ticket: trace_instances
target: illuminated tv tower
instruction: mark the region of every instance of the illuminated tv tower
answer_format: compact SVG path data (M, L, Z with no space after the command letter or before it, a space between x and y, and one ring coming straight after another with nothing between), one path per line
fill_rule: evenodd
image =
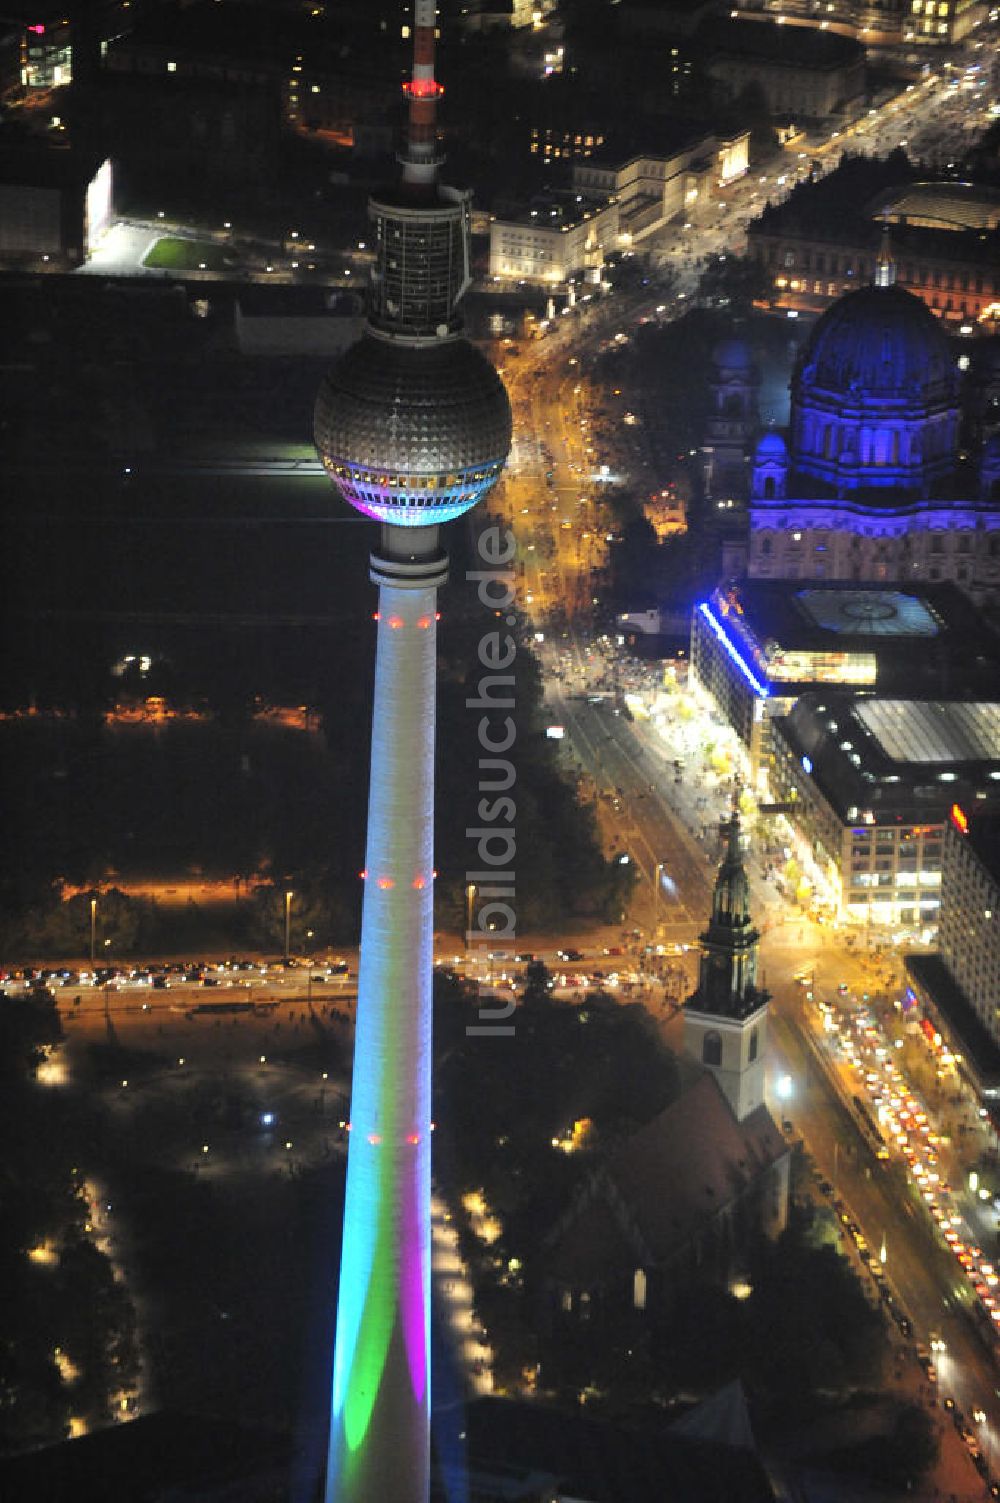
M434 77L435 0L415 0L413 75L404 88L410 112L401 183L369 200L377 248L366 331L326 375L315 406L315 440L324 465L347 502L382 524L380 544L370 559L370 575L379 592L369 805L350 1133L326 1488L326 1503L426 1503L430 1468L430 1156L436 592L447 576L447 556L438 545L438 525L464 514L493 486L503 467L511 441L511 412L506 392L492 364L462 337L458 302L469 284L469 194L440 185L435 103L442 90Z

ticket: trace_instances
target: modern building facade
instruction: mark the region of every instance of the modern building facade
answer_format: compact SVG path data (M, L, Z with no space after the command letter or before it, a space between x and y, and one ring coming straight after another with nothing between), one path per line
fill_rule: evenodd
M744 745L752 780L765 787L771 764L771 724L789 714L800 696L821 687L886 696L922 694L928 698L959 693L990 699L1000 678L1000 640L954 584L882 587L841 582L743 579L721 585L693 612L690 657L692 683L709 695Z
M666 224L681 217L688 218L710 201L715 188L741 177L747 171L749 131L726 136L686 130L671 149L660 153L617 155L606 145L598 149L597 138L584 131L582 141L593 140L594 146L583 145L573 163L571 190L537 196L518 213L495 218L490 225L490 275L495 279L557 284L582 275L597 280L610 254L635 247ZM566 148L567 157L577 153Z
M561 285L576 277L598 281L609 256L620 248L620 206L617 199L565 192L538 196L517 216L494 219L490 225L489 275L495 280Z
M1000 814L982 814L957 802L952 807L943 840L942 891L938 938L939 953L971 1009L996 1045L1000 1045Z
M435 0L415 0L413 75L404 87L410 114L401 183L370 199L376 254L367 332L328 372L316 401L315 438L322 461L345 501L382 524L381 541L371 557L371 577L379 593L370 790L345 1212L337 1318L326 1498L329 1503L427 1503L430 1471L430 1191L434 757L437 590L447 577L447 557L438 544L439 524L466 513L496 481L510 447L512 412L495 368L461 336L460 299L468 284L469 195L439 184L434 65Z
M772 724L771 786L777 799L794 807L793 817L833 895L833 908L838 917L883 926L898 926L927 934L936 930L941 901L945 828L953 807L990 810L1000 805L1000 706L995 702L889 699L813 691L802 696L788 715Z
M902 44L944 49L961 40L986 17L988 7L980 0L829 0L821 7L812 0L741 0L738 10L739 17L762 21L781 20L790 25L830 30L859 41L872 52L898 49Z
M802 313L821 313L842 295L864 285L874 276L882 224L891 223L897 283L919 298L955 332L967 325L995 333L1000 312L1000 234L997 222L1000 199L996 189L982 184L927 181L876 187L875 178L885 175L878 163L848 163L780 205L771 205L748 228L748 252L767 274L772 306Z
M86 259L112 223L114 211L114 174L111 159L102 160L83 152L42 148L31 150L21 149L0 154L0 265L19 267L51 262L62 267L78 265Z

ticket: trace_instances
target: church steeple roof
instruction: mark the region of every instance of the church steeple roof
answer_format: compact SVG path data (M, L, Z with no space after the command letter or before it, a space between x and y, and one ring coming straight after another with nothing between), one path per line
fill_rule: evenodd
M730 818L723 827L726 846L716 879L709 923L700 940L703 950L698 987L687 1004L697 1010L732 1018L748 1017L767 1001L767 994L756 986L757 953L759 937L750 912L750 885L744 862L742 824L739 812L739 793L737 789Z
M749 883L743 862L742 831L737 798L734 799L731 815L725 826L726 851L718 872L714 889L711 923L729 929L738 929L750 924L749 899Z

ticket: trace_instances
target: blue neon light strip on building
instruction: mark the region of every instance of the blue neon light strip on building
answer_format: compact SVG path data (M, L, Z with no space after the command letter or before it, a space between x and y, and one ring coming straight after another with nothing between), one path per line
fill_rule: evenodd
M733 644L710 608L706 601L697 606L730 657L760 698L769 697L769 688L756 677L740 653Z

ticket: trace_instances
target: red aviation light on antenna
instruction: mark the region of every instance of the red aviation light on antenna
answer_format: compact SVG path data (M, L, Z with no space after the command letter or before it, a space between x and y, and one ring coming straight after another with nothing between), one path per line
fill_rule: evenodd
M435 100L444 94L444 87L434 79L421 77L406 81L402 85L402 90L405 96L411 99L426 99Z
M952 805L950 813L951 820L955 828L963 835L967 835L969 828L969 821L967 816L961 807L956 803Z

